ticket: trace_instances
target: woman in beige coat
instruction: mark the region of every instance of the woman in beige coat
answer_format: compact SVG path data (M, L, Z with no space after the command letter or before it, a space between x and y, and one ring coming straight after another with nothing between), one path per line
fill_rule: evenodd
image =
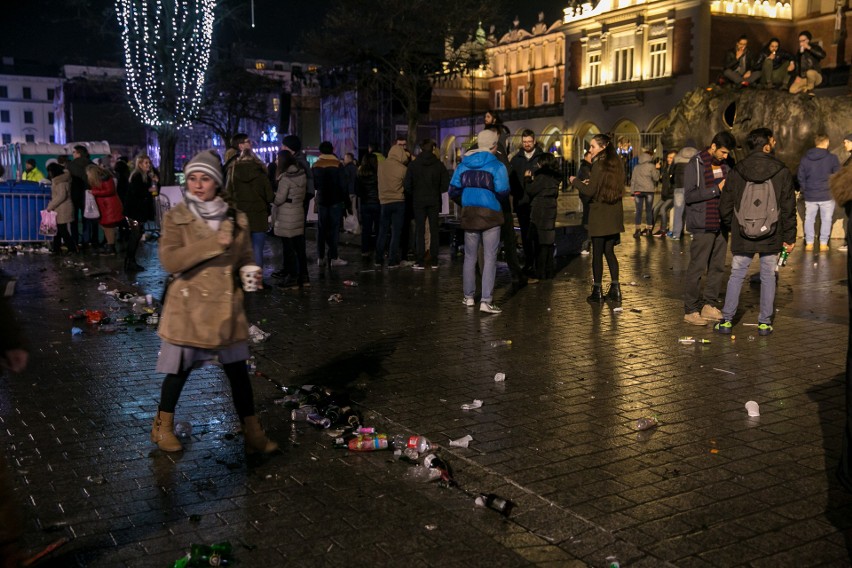
M47 211L56 211L57 232L53 241L53 254L57 255L61 254L61 247L64 242L68 251L74 253L78 252L76 244L70 233L70 226L74 218L74 210L70 194L70 187L71 177L70 173L57 163L50 163L47 168L48 175L51 180L51 199L46 207Z
M175 277L166 291L159 333L163 340L156 370L165 373L160 402L150 438L163 451L179 451L183 449L174 432L174 412L182 389L192 369L217 361L222 365L230 383L235 407L242 425L247 452L274 452L278 446L267 438L260 425L255 412L252 389L246 363L250 355L247 343L248 324L243 305L243 294L236 277L241 266L252 264L253 259L248 222L245 215L233 209L218 195L224 182L218 155L209 150L198 154L185 165L186 183L184 201L169 211L163 219L159 250L161 266Z
M304 242L304 225L303 204L306 193L307 179L305 170L289 151L283 150L278 153L278 158L276 171L280 172L277 178L278 186L273 203L275 206L273 224L273 233L282 239L283 249L282 270L272 274L283 279L280 285L285 288L296 288L310 285L307 277L307 263Z

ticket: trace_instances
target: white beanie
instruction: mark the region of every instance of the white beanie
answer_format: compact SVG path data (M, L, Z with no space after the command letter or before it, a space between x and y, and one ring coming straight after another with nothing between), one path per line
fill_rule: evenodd
M481 150L489 150L489 151L497 145L499 138L499 134L494 130L487 129L480 131L477 135L477 147Z
M224 182L220 158L218 154L213 150L205 150L197 154L189 161L184 166L184 172L187 177L193 172L201 172L207 174L215 180L219 188L223 188Z

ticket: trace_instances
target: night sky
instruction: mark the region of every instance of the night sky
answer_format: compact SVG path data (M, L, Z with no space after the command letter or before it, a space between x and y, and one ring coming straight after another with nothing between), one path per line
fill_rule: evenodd
M95 64L122 65L122 57L113 0L0 0L0 54L47 64ZM250 0L222 0L219 15L227 10L228 16L218 20L213 42L220 47L239 44L250 57L253 45L263 52L273 50L282 54L299 49L301 34L320 25L325 11L331 3L327 1L301 2L285 0L255 0L255 29L251 28ZM528 29L536 22L538 11L545 11L545 21L549 24L559 19L567 0L538 0L533 2L503 1L501 22L496 22L498 38L508 30L515 15L520 17L522 28Z

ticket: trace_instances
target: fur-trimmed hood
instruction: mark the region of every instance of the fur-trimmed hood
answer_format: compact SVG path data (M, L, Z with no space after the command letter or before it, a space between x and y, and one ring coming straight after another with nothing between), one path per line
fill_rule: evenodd
M852 167L843 167L829 178L829 185L832 196L841 207L852 201Z

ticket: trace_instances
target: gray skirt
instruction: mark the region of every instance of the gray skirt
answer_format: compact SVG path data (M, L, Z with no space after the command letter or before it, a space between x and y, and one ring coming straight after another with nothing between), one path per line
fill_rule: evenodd
M250 353L248 345L246 341L239 342L220 349L208 349L186 346L175 345L163 339L156 367L157 372L169 374L176 374L182 371L191 370L206 365L227 364L239 361L245 361L249 359Z

